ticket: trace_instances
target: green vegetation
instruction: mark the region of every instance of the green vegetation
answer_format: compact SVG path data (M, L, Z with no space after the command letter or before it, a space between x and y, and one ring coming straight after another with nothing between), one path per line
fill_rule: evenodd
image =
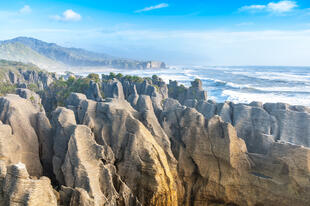
M120 73L116 74L112 72L108 75L106 75L102 74L102 77L103 81L107 80L111 80L115 78L119 80L126 80L132 82L138 83L142 83L146 78L142 78L138 76L133 76L129 75L123 76L124 75Z
M160 79L157 75L152 75L152 80L157 81Z
M38 92L39 91L39 87L35 84L28 84L27 87L28 89L34 91L34 92Z
M123 77L124 79L132 82L138 83L142 83L144 80L145 79L138 76L134 76L126 75L127 76Z
M35 98L32 96L31 95L30 100L33 104L35 102Z
M100 79L99 75L94 73L90 73L87 77L88 79L92 80L97 83L100 83Z
M0 58L0 82L1 80L0 87L0 95L2 96L9 93L15 93L17 86L10 83L9 82L9 74L10 72L15 73L16 77L20 77L21 75L20 71L33 71L38 72L39 75L46 72L47 74L47 71L42 70L38 67L32 64L26 64L19 62L14 61L2 60ZM39 91L38 85L34 84L29 84L28 83L27 88L35 92Z
M198 87L201 82L201 80L197 78L192 82L191 83L192 87Z
M67 99L71 92L85 93L89 86L90 79L88 78L80 78L76 79L72 77L71 77L66 81L62 79L54 81L50 86L50 92L54 95L55 95L57 102L57 106L64 106L65 104L65 100Z
M176 98L176 95L182 94L186 92L186 88L182 83L181 85L174 87L168 87L168 93L169 97Z
M16 85L14 85L6 83L0 83L0 96L3 96L9 93L15 93L16 87Z
M119 79L123 78L123 75L120 73L119 72L116 76L117 79Z
M49 90L49 94L55 96L57 102L57 106L63 106L65 105L65 101L72 92L81 93L86 93L87 89L89 88L89 84L91 80L92 80L98 83L100 82L100 79L98 74L90 74L85 78L78 78L70 77L66 80L60 79L53 82L50 86ZM104 95L102 92L102 96Z

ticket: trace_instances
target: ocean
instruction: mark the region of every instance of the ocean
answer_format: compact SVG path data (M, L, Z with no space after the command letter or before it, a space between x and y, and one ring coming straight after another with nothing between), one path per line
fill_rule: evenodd
M276 67L264 66L222 67L218 66L194 67L188 67L184 66L180 67L172 67L171 68L158 70L119 70L113 69L102 72L89 70L86 72L79 72L80 75L86 75L91 72L108 74L111 72L132 75L137 75L143 77L150 77L155 74L162 78L167 83L171 80L177 80L180 84L184 84L186 86L190 86L190 82L196 78L202 79L204 89L208 91L208 98L218 102L231 101L237 103L249 103L253 101L259 101L264 103L269 102L281 102L296 105L310 106L310 67Z

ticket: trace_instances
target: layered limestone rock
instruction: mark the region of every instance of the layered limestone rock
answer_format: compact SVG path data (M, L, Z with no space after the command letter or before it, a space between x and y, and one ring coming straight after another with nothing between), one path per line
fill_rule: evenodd
M155 75L151 78L147 78L143 79L141 78L137 80L132 80L128 77L120 77L119 80L115 78L111 80L109 76L103 76L103 82L102 86L105 97L113 98L118 97L122 99L126 99L132 106L136 105L139 95L147 95L151 97L152 103L156 113L157 112L162 109L161 104L162 100L168 97L168 88L164 81Z
M39 179L31 179L24 164L20 163L8 166L7 167L4 161L0 161L0 205L19 206L25 205L30 206L57 206L57 200L52 187L50 180L46 177L42 177Z
M292 106L281 103L269 103L263 104L258 102L254 102L250 104L235 104L231 102L220 103L218 104L212 101L205 101L199 103L195 108L204 115L208 119L215 115L219 115L225 122L229 122L236 128L238 136L244 139L250 152L265 154L268 152L270 146L273 142L278 141L290 142L295 144L302 145L309 147L310 145L310 127L308 123L310 122L310 112L307 107L299 106Z
M138 85L137 90L139 95L146 95L150 96L155 112L157 112L162 109L161 104L162 100L168 97L168 91L167 87L163 82L153 78L152 80L144 80L142 84Z
M178 205L177 189L175 181L177 172L172 170L175 168L169 166L166 154L162 147L158 143L152 134L139 120L139 113L132 108L128 102L118 99L111 99L104 102L94 102L90 100L81 100L79 105L71 105L81 109L77 111L79 123L87 125L94 131L96 137L96 141L103 146L107 145L111 148L115 156L115 165L121 178L131 190L141 203L143 205Z
M135 198L128 187L120 178L116 172L116 168L113 164L115 160L112 150L107 146L101 146L96 143L92 131L86 126L82 125L78 125L71 136L68 144L68 148L64 163L62 166L62 170L64 175L65 185L72 188L80 188L86 191L88 195L82 195L82 191L79 196L85 196L83 202L90 202L93 206L106 205L126 205L130 206L139 205L139 203ZM71 194L71 200L76 202L76 194Z
M42 117L42 114L35 108L31 102L16 95L7 95L7 96L0 98L0 119L5 125L1 125L1 131L4 135L0 137L2 143L7 143L0 147L7 147L5 150L11 151L11 155L9 155L10 152L6 153L6 159L8 159L8 163L16 163L21 162L25 164L30 175L40 177L43 171L40 158L43 157L44 164L47 164L48 158L50 158L49 144L51 136L49 135L50 129L49 121L46 117ZM40 156L40 150L45 152L44 156Z
M51 122L53 126L53 137L54 135L53 142L54 140L53 148L53 152L54 154L52 159L53 171L54 175L55 175L57 180L60 185L63 185L65 181L64 180L64 175L61 169L61 167L64 161L65 161L65 157L67 152L69 139L74 130L76 126L76 123L75 116L72 110L67 109L62 107L58 107L52 114L52 120Z
M285 205L305 205L309 200L307 195L309 191L307 179L309 175L308 160L308 149L287 144L282 144L272 141L265 145L260 142L256 143L258 147L264 148L264 152L258 150L261 154L248 152L245 141L254 141L250 139L239 139L235 128L229 123L225 122L219 117L214 117L208 120L200 113L195 110L183 106L173 99L163 100L162 111L159 116L159 123L156 117L151 99L148 95L138 95L135 105L136 111L125 101L114 99L107 99L106 102L98 103L87 99L83 95L71 94L71 107L77 116L78 122L89 126L94 131L98 144L105 146L110 146L115 156L115 164L120 176L140 201L144 205L174 204L161 201L152 202L145 198L145 192L139 192L140 188L149 189L150 185L145 183L145 174L139 170L142 158L136 159L136 152L140 153L149 147L144 139L151 140L158 150L162 149L166 152L160 154L160 159L166 158L167 169L174 180L174 186L170 185L170 188L175 188L175 204L186 205L226 204L245 205L274 205L278 203ZM255 115L260 121L266 114L259 103L250 105L244 113L243 105L235 106L235 112L241 109L241 116L236 116L231 121L230 104L225 103L212 108L215 102L209 101L210 108L220 112L228 121L241 123L242 118L247 124L249 116ZM142 164L147 168L154 168L153 164L157 165L157 160L147 149L148 157L147 162L152 161L151 165ZM151 184L169 188L169 184L161 179L160 184ZM156 173L160 173L160 167L156 165L156 170L152 172L154 178ZM259 129L265 126L254 122L253 125ZM300 182L296 183L303 189L297 190L295 177ZM301 159L296 165L290 160ZM283 151L281 154L271 151ZM159 190L158 186L151 189L155 190ZM128 151L129 144L131 149ZM173 164L177 163L177 167Z
M170 81L168 85L169 93L169 97L172 98L177 99L180 103L190 107L194 107L201 101L206 101L207 99L207 92L203 90L201 80L197 79L192 82L191 83L191 87L187 88L182 85L179 86L177 82L175 81Z
M158 121L153 109L152 102L150 97L146 95L140 95L135 108L140 114L140 120L144 125L152 134L154 137L156 141L164 150L167 156L171 162L172 163L176 164L176 162L171 150L171 146L170 141L168 137L162 128Z
M20 95L19 96L32 102L32 104L36 107L38 111L45 112L41 102L41 99L39 95L32 91L28 89L20 88L19 87L16 91L16 94Z
M103 81L102 86L102 87L105 97L116 98L124 99L124 95L122 83L118 80L116 79L111 80Z
M255 153L266 154L272 144L277 141L289 142L300 145L310 147L310 129L309 125L310 119L310 109L303 106L294 106L282 103L269 103L263 104L259 102L253 102L250 104L235 104L231 102L217 103L211 100L207 100L206 92L203 91L201 81L198 79L192 82L192 86L186 89L183 85L179 86L176 81L172 81L168 84L169 92L169 97L178 100L183 105L193 108L195 108L208 119L211 119L213 116L218 115L226 122L231 123L236 128L238 136L245 140L248 150Z
M163 105L165 109L161 116L161 124L174 145L173 152L178 162L178 172L183 182L183 188L178 188L183 196L182 205L210 205L214 204L223 205L307 205L309 190L309 149L287 144L273 143L269 146L268 153L264 155L260 154L248 153L244 140L237 137L237 133L231 124L222 121L220 117L216 116L207 121L203 116L194 109L190 109L176 104L171 106L171 102L167 101L168 106ZM293 161L298 158L300 161Z
M25 88L29 85L31 84L35 85L40 89L46 89L56 78L57 80L57 75L55 74L40 70L37 67L36 70L30 69L20 69L16 69L8 72L4 74L6 82L10 82L11 84L15 84L20 86L21 88Z
M11 126L9 125L2 124L1 120L0 122L0 159L6 163L9 164L13 163L17 163L22 159L21 154L22 149L20 144L18 143L16 143L16 137L13 135Z
M97 101L101 101L103 100L100 90L98 83L95 82L91 80L89 84L89 88L86 93L87 98L90 99Z
M310 203L310 149L306 147L309 143L309 108L284 104L265 104L254 102L250 104L218 103L206 99L206 94L202 89L201 81L195 80L189 89L170 83L169 88L157 76L143 80L121 77L120 80L103 80L102 88L110 98L98 99L100 93L98 84L92 82L93 87L85 94L71 93L65 103L66 107L58 107L51 115L51 123L44 112L41 112L31 100L28 90L20 89L17 95L8 95L0 99L0 205L32 205L88 206L115 205L130 206L139 205L164 206L177 205L192 206L219 205L260 206L289 205L304 206ZM51 180L54 186L57 191L53 191Z

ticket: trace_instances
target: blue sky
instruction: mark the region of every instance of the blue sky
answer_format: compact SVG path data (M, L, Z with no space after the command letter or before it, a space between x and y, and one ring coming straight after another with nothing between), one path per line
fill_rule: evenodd
M152 0L137 1L103 0L99 1L87 0L40 0L29 0L19 1L0 1L0 39L7 39L19 36L30 36L65 46L80 47L95 51L108 53L117 56L139 59L147 59L162 60L172 65L294 65L310 65L310 0L282 1L248 0L193 0L189 1L179 0L156 1Z

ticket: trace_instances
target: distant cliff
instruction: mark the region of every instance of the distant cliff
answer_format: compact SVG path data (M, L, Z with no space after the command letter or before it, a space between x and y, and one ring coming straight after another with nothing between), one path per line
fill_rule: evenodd
M151 61L140 61L121 58L114 57L106 54L97 53L88 51L83 49L73 48L68 48L60 46L54 43L49 43L39 40L32 38L23 37L19 37L11 40L0 41L0 59L4 59L8 60L19 61L26 63L32 63L46 69L51 69L77 67L108 67L126 69L148 69L165 68L165 64L163 62Z

